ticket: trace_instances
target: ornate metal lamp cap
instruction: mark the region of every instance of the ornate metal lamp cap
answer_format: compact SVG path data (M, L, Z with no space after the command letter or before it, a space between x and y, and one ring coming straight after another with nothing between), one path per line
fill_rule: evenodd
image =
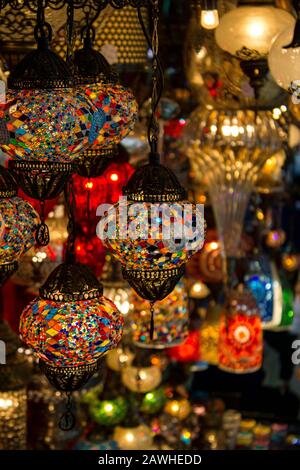
M126 185L123 189L123 193L128 199L132 201L156 203L171 202L181 201L187 197L185 189L181 186L174 173L169 169L160 164L155 164L149 163L136 170L136 171L131 177Z
M40 42L37 49L26 55L14 69L11 73L8 79L8 88L13 89L46 89L71 88L74 84L72 75L66 63L56 54L50 50L46 42Z
M17 189L18 191L17 185L11 173L6 169L2 166L0 164L0 198L8 198L13 197L17 195Z
M85 44L83 48L74 52L74 59L76 82L77 85L84 85L102 82L107 83L116 83L116 74L113 73L110 65L104 56L99 52L92 48L89 44Z
M62 302L88 300L100 297L103 293L103 288L90 268L80 263L67 263L67 262L58 266L50 275L44 284L40 289L40 296L44 299L52 300Z

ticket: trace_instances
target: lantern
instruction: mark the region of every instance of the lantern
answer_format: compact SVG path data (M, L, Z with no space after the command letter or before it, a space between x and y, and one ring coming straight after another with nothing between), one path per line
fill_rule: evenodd
M231 296L228 300L228 307L225 311L221 320L219 342L219 368L225 371L233 373L248 373L256 371L261 367L262 361L262 353L263 349L261 321L255 299L249 292L245 291L244 292L232 291Z
M121 396L116 397L111 399L97 399L90 403L89 407L89 411L91 416L96 423L105 426L114 426L120 423L125 417L127 413L128 407L127 403L125 398Z
M134 291L131 291L131 302L133 307L131 317L131 327L133 335L133 341L138 346L143 347L163 349L183 342L187 336L188 332L188 303L187 294L183 282L180 281L175 287L173 291L163 300L155 304L154 309L155 329L152 341L149 334L150 314L148 306L146 301L137 296Z
M77 82L81 91L96 109L93 118L93 125L89 137L90 146L80 156L77 170L82 176L95 177L102 174L110 162L110 158L114 155L116 145L133 129L137 116L137 104L132 94L129 90L118 84L111 73L109 64L104 57L104 56L92 48L92 37L95 33L90 25L85 32L84 45L82 49L75 51L74 58L74 62L76 70Z
M200 337L199 332L195 330L190 332L186 340L180 345L171 348L167 350L167 353L171 359L180 362L198 362L200 355Z
M206 284L205 284L201 281L196 281L194 282L193 282L189 290L189 297L193 299L203 299L210 295L210 291Z
M199 108L192 113L189 123L186 127L186 138L188 142L188 156L197 166L199 171L204 175L216 218L223 256L236 256L239 251L239 247L244 218L250 195L252 191L260 169L270 155L280 147L279 130L270 112L243 110L233 111L203 110Z
M180 398L178 399L172 399L167 402L164 408L164 412L171 416L176 418L181 421L187 418L192 411L192 408L190 402L185 398Z
M27 345L32 348L40 360L40 366L47 376L51 384L60 390L71 391L79 389L98 369L101 356L117 345L121 338L123 320L113 303L109 300L102 296L102 290L101 286L89 268L78 263L63 263L54 270L40 290L40 296L28 305L21 314L20 331L22 338Z
M205 0L202 5L201 12L200 22L202 27L209 30L211 29L215 29L219 24L219 18L217 0Z
M74 92L71 74L63 60L49 50L48 44L51 34L51 28L42 24L36 27L36 36L38 44L37 49L29 53L16 67L10 74L6 99L1 111L7 130L6 140L2 142L2 150L13 159L10 163L17 175L20 185L26 194L40 200L55 198L61 191L66 180L70 176L72 169L72 162L76 157L88 144L88 139L93 117L93 106L80 91Z
M147 450L152 448L153 444L153 439L151 430L147 426L143 424L138 425L133 427L125 427L117 426L114 431L113 436L113 440L117 442L118 448L124 450Z
M263 328L268 328L278 326L281 320L282 308L282 289L281 284L275 264L269 262L267 258L263 257L259 257L250 261L248 270L244 278L245 285L252 293L256 300L262 322Z
M137 366L131 365L122 370L122 381L125 386L130 390L134 392L141 393L146 393L155 389L160 384L162 379L162 375L160 370L158 366L153 365L145 366Z
M239 6L231 10L221 17L219 26L217 27L215 35L217 43L222 49L243 60L250 60L264 58L268 55L273 39L283 30L288 27L293 25L294 21L293 16L285 10L271 6L263 5L249 5L245 6Z
M171 292L183 273L184 264L203 244L204 222L200 209L184 201L185 192L171 171L159 164L150 163L139 169L134 173L125 187L123 192L126 197L109 210L107 216L102 219L98 234L103 238L104 243L121 263L123 267L123 276L141 297L151 301L162 300ZM119 215L125 212L127 216L124 225L115 224L116 220L125 220ZM164 238L165 227L170 227L170 239ZM188 205L188 217L182 217L185 203ZM151 229L148 224L148 217L151 217L151 213L156 215L151 222ZM179 241L179 236L175 236L175 228L174 221L181 234ZM139 213L138 220L135 213L138 207ZM111 226L116 229L110 230ZM196 230L192 227L196 226Z
M106 359L107 366L112 370L118 372L119 372L124 368L131 365L132 362L134 358L134 354L128 347L121 345L120 346L114 349L107 354Z
M144 413L148 415L156 414L157 413L162 409L165 404L167 399L165 391L163 388L160 387L156 389L146 393L142 400L140 408L140 410Z
M17 188L13 179L8 170L0 166L0 212L1 216L0 221L0 282L3 283L12 272L16 270L18 259L35 243L35 233L39 223L39 216L30 204L17 196Z
M0 336L1 340L5 345L6 363L0 365L0 449L5 450L26 450L27 415L27 404L26 387L29 377L29 367L24 355L20 354L18 351L19 342L16 335L11 330L7 323L0 321Z

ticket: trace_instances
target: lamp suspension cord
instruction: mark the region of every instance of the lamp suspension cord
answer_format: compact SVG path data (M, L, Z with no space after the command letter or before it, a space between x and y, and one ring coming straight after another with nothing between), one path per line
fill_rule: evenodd
M163 72L159 55L159 40L158 35L159 13L159 7L158 0L152 0L152 14L153 26L152 37L150 37L146 27L140 6L138 9L138 17L149 48L152 52L153 57L152 64L152 83L151 106L151 114L148 129L148 140L150 147L150 152L149 159L151 164L159 164L158 144L159 136L159 124L157 118L157 110L164 86L164 79Z

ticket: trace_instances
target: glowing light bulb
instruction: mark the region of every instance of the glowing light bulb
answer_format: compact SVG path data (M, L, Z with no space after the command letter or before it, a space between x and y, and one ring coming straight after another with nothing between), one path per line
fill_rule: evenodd
M104 408L106 409L104 410L108 413L111 413L113 410L113 405L111 403L107 403Z
M132 433L128 432L126 435L126 440L129 442L133 442L134 440L134 435Z
M118 181L119 179L119 175L116 173L112 173L110 176L110 180L114 182Z
M85 183L85 189L90 190L93 188L94 184L92 181L89 181Z
M202 10L201 13L201 26L206 29L210 30L211 29L215 29L219 24L219 16L217 8L212 10Z
M7 410L9 408L13 405L13 401L10 399L6 399L0 398L0 408Z

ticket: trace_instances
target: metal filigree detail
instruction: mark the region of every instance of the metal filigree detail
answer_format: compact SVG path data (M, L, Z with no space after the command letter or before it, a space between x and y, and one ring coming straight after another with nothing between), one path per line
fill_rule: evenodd
M51 385L55 387L58 390L68 392L72 392L78 390L89 381L92 376L99 370L101 362L99 361L89 364L74 366L59 367L40 360L39 365L42 372L47 378Z
M141 297L150 301L162 300L170 293L171 293L177 283L185 272L185 266L180 266L182 267L165 270L149 270L145 271L129 270L123 267L122 272L123 276L131 286Z
M103 294L103 288L89 267L79 263L63 263L56 268L49 276L45 283L40 289L40 296L44 299L52 300L60 302L67 302L93 299L98 298Z
M180 184L175 175L171 170L159 164L158 165L148 164L136 170L136 171L129 180L127 184L123 189L123 194L127 196L128 200L134 201L155 203L172 202L180 201L186 198L186 191Z
M253 60L262 59L263 57L258 51L254 49L250 49L244 46L241 49L236 51L235 54L239 59L244 60Z
M0 165L0 198L8 198L13 197L17 195L17 189L18 191L17 185L12 175L9 170L5 169L4 167Z
M81 176L91 178L101 176L111 162L111 159L116 156L117 151L117 147L108 147L103 149L99 148L94 148L86 149L79 157L75 162L76 166L76 173Z
M69 178L70 178L74 168L73 163L42 162L36 161L24 161L10 160L9 166L12 170L15 177L23 191L29 196L35 199L42 200L51 199L56 197L60 194Z
M16 262L12 262L14 263L7 263L0 265L0 286L2 286L17 269L18 267L18 263Z

